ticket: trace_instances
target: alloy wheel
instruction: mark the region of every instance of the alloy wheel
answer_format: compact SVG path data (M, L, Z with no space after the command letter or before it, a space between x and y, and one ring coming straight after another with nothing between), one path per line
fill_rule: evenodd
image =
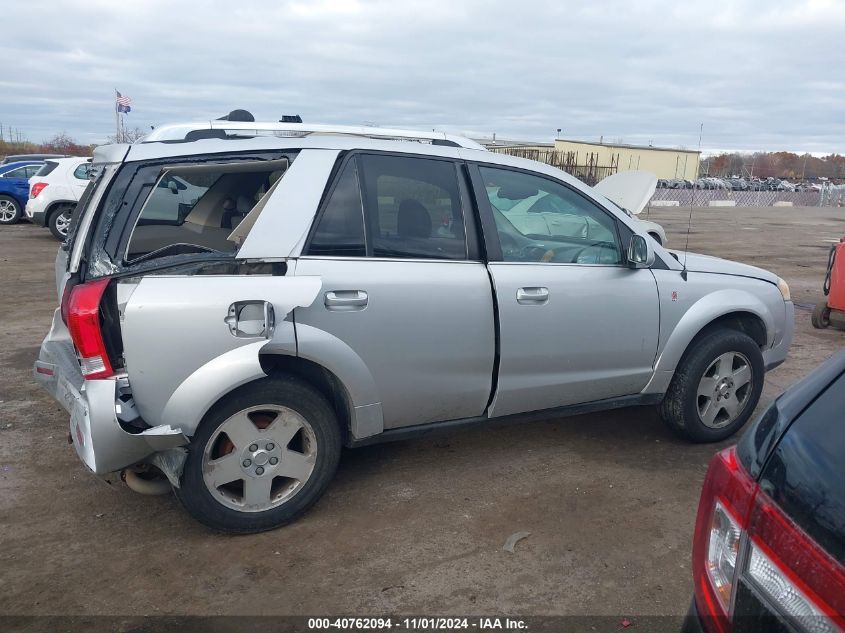
M227 507L243 512L262 512L282 505L301 490L314 471L318 449L314 430L304 417L292 409L279 405L262 405L244 409L225 420L211 437L204 448L202 465L203 479L208 490L217 501Z
M727 352L717 357L703 374L697 389L697 407L700 419L707 427L717 429L727 426L737 418L743 410L752 392L752 369L748 358L739 352Z

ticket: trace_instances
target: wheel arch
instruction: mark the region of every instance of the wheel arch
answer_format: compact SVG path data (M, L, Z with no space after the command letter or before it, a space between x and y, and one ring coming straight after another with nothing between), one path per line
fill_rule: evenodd
M348 443L351 435L354 418L354 406L349 392L336 374L327 368L311 360L289 354L272 352L262 352L259 356L259 362L264 373L269 376L276 374L282 374L295 377L310 385L323 395L332 407L337 417L344 445Z
M51 202L45 209L45 218L48 218L62 206L67 206L76 207L77 201L68 200L60 199Z
M686 355L702 337L719 328L727 328L742 332L748 335L755 341L762 351L772 346L775 338L776 326L775 318L765 303L750 293L737 290L722 290L703 297L690 308L676 325L655 361L655 371L651 381L643 391L647 393L663 393L667 389L676 369Z

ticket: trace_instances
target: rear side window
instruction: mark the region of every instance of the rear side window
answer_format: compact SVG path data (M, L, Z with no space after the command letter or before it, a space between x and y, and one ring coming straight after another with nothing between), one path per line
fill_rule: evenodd
M288 163L286 159L260 162L184 166L165 169L148 191L128 244L125 258L128 262L154 254L169 255L192 252L206 252L235 253L239 242L233 238L233 232L281 177Z
M26 178L26 167L20 167L9 171L2 175L4 178L17 179Z
M429 159L374 155L363 155L361 159L367 226L371 239L373 257L400 258L465 259L467 255L464 225L456 168L453 162Z
M349 160L338 178L319 219L308 250L308 255L462 260L467 258L467 245L460 191L455 163L447 160L381 155L360 155Z
M354 158L347 162L331 193L310 244L309 254L319 256L337 256L362 257L366 256L363 211L358 175L357 160Z
M46 161L42 167L37 171L35 175L40 177L47 176L55 170L58 165L58 163L54 161Z

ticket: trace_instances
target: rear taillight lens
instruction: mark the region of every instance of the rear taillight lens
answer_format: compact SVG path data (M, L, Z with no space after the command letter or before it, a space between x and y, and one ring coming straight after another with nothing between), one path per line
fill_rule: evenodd
M706 562L706 569L709 579L723 610L727 613L730 606L730 602L733 589L742 529L739 520L732 516L722 503L717 500L713 512L710 530Z
M37 197L43 189L47 187L49 183L41 182L37 182L31 185L29 197L32 199Z
M749 544L745 575L770 603L805 630L831 633L845 630L845 568L823 550L761 491L757 497L748 528Z
M737 562L739 558L741 538L758 486L737 460L735 448L731 447L716 454L711 460L702 490L696 522L693 549L694 590L698 609L709 629L725 632L729 626L729 615L732 611L732 601L737 578Z
M725 632L731 630L736 586L740 575L763 595L771 607L790 620L801 630L824 633L845 632L845 569L807 535L772 502L740 464L733 447L717 453L711 461L702 490L696 523L693 547L693 566L695 601L704 626L707 630Z
M103 278L94 281L74 286L67 301L67 325L78 355L83 375L88 379L104 378L112 375L113 371L103 339L100 318L100 301L111 279Z

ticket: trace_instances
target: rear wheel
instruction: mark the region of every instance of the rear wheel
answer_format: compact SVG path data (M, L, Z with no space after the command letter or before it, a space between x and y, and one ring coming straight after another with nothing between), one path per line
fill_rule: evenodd
M63 241L67 238L69 228L74 207L73 205L59 205L50 214L47 225L49 229L56 239Z
M177 496L192 516L209 527L226 533L254 533L279 527L296 519L319 499L334 475L341 451L341 434L333 409L321 394L306 383L290 377L274 377L252 383L235 391L210 411L198 428L190 446Z
M10 196L0 195L0 224L8 225L17 223L20 219L22 214L21 206L15 199Z
M826 301L821 301L815 305L815 307L811 316L811 322L814 328L820 329L824 329L830 326L830 315L831 311Z
M703 336L683 358L676 371L661 407L661 416L674 431L694 442L716 442L731 436L743 426L754 411L762 391L765 370L761 351L755 341L744 333L728 329L717 329Z

